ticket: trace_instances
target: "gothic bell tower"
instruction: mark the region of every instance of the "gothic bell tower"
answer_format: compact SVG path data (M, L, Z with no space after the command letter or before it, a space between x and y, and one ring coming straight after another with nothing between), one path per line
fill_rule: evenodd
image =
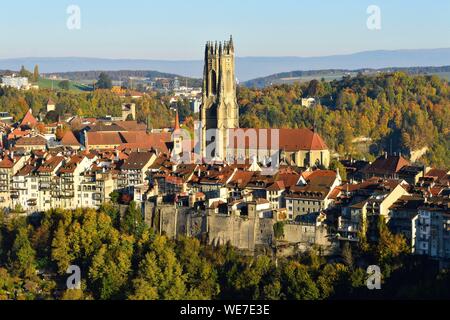
M226 150L228 143L228 130L238 128L239 126L239 111L236 94L235 67L235 55L232 37L227 41L218 43L207 42L205 50L205 59L201 113L202 133L202 157L211 158L212 154L206 154L207 147L211 142L215 141L215 156L225 160L227 155ZM216 129L216 134L214 138L207 137L207 133L211 129Z

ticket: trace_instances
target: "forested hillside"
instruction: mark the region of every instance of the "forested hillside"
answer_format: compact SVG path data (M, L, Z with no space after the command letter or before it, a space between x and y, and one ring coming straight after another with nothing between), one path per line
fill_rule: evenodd
M348 77L330 82L314 80L308 83L272 86L262 89L239 88L238 98L241 109L241 127L287 127L291 128L302 127L315 127L325 139L329 147L335 150L341 155L352 154L356 156L371 156L359 154L352 142L355 138L364 137L370 138L376 143L375 154L385 151L406 152L426 147L430 149L423 161L428 164L450 168L450 92L448 83L435 76L409 76L403 73L398 72L391 74L382 74L375 76L366 76ZM302 97L316 97L321 103L315 107L307 108L301 106Z
M124 216L120 216L116 207L106 203L100 210L50 211L42 215L25 218L13 214L6 216L0 211L0 299L131 299L135 300L226 299L310 300L344 298L432 298L445 299L450 297L450 276L446 273L440 273L425 261L406 253L406 243L401 237L391 235L383 223L379 224L380 242L372 245L365 244L352 248L344 246L340 254L327 261L312 248L308 253L276 261L269 255L254 257L244 256L229 246L215 247L200 244L199 240L183 238L175 241L156 234L143 223L139 209L132 202ZM379 265L383 274L382 290L369 291L366 285L366 267L371 264ZM81 270L81 290L67 290L66 281L69 276L66 272L70 265L77 265Z
M411 151L428 147L428 152L420 161L424 163L444 168L450 168L450 91L448 83L436 76L410 76L400 72L389 74L381 74L374 76L364 76L348 77L330 82L313 80L307 83L271 86L264 89L253 89L238 87L238 100L240 107L240 123L242 127L270 127L281 128L314 127L324 138L329 147L343 156L349 155L371 159L384 151L401 152L407 154ZM75 115L95 117L120 114L121 98L106 90L98 90L94 92L75 92L42 90L25 92L5 88L0 90L0 111L10 112L18 121L30 107L36 115L43 108L50 97L56 102L58 114L70 113ZM169 97L152 92L141 99L135 100L139 120L144 122L149 114L152 124L155 128L169 126L173 121L174 115L170 110ZM372 139L371 153L363 152L355 146L354 140L362 137ZM313 97L320 101L319 105L311 108L302 107L301 98ZM183 101L179 104L182 120L191 116L188 101Z
M439 67L412 67L402 68L396 67L377 69L366 68L357 70L343 69L313 70L283 72L243 82L242 85L252 88L254 87L261 88L275 84L299 82L305 82L315 78L316 79L324 78L327 79L336 79L340 78L344 75L352 75L354 76L360 73L371 75L382 73L399 72L403 72L410 75L437 75L444 79L449 79L450 71L450 66L443 66Z
M18 122L31 107L33 114L37 115L44 110L48 100L50 97L56 104L56 111L58 115L63 115L67 113L87 117L102 117L107 115L118 116L121 114L121 105L125 102L131 102L131 98L124 99L108 90L97 90L93 92L73 92L61 90L57 92L49 90L40 90L20 91L9 88L0 88L0 110L9 112ZM156 93L152 93L144 96L143 98L133 101L136 105L138 121L145 122L150 114L151 124L156 128L165 127L170 126L173 121L174 115L169 109L169 98ZM53 116L49 121L55 121Z

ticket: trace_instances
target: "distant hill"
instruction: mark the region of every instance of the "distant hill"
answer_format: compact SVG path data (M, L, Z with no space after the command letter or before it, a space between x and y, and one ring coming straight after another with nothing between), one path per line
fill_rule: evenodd
M100 73L104 72L114 81L127 81L130 77L137 78L146 78L154 80L160 78L172 79L177 78L179 79L181 85L186 85L193 87L201 87L202 79L197 79L181 76L176 74L164 73L156 71L138 70L120 70L118 71L80 71L68 72L48 73L44 74L45 77L50 78L53 76L64 79L81 82L92 81L98 79L100 75Z
M77 81L85 80L98 79L100 73L104 72L109 75L112 80L119 81L130 77L147 78L155 79L156 78L169 78L169 79L182 76L174 74L158 72L159 71L135 70L130 70L108 71L102 71L98 70L96 71L79 71L65 72L47 73L44 75L48 77L53 76L60 77L66 79Z
M313 79L324 79L328 81L340 79L344 76L354 76L360 73L368 75L383 72L391 72L402 71L408 74L413 75L419 74L436 75L440 76L440 77L450 81L450 66L444 66L440 67L420 67L398 68L366 69L349 70L337 69L318 70L300 71L295 71L279 73L264 77L253 79L242 83L243 86L249 87L262 88L271 85L288 83L309 81Z
M245 81L283 72L289 72L293 70L320 70L333 69L352 70L369 68L376 69L395 67L438 66L450 65L450 48L438 49L397 50L389 51L383 50L369 51L352 54L315 57L237 57L236 62L237 76L240 81ZM168 60L149 60L82 58L28 58L0 59L0 69L18 70L22 64L31 71L36 63L38 64L42 73L53 73L96 70L118 71L123 70L157 70L162 73L176 74L193 78L201 78L203 71L203 60L174 61Z

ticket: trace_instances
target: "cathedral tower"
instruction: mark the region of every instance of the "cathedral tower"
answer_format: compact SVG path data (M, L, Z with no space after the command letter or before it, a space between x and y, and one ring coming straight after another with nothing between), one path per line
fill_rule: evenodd
M235 59L234 46L232 38L228 41L218 43L207 42L205 50L205 60L203 84L203 97L201 109L202 135L202 157L212 157L206 154L207 147L212 141L216 140L216 156L224 160L226 157L226 148L228 144L228 129L239 128L239 111L236 94L235 69ZM208 139L206 131L210 129L217 129L215 138Z

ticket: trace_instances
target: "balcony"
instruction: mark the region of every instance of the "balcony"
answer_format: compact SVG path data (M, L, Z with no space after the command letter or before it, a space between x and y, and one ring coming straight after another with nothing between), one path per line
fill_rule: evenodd
M359 242L359 239L355 236L350 235L346 236L342 236L338 234L336 238L338 239L336 240L344 241L355 242Z
M41 182L39 185L39 188L42 190L48 190L52 189L52 184L50 183L45 182Z
M70 199L75 197L75 193L71 191L61 191L59 194L59 198L64 199Z
M100 193L94 193L93 195L93 199L97 201L102 201L103 199L102 194Z
M19 199L20 196L18 192L11 192L10 196L12 200L13 199Z

